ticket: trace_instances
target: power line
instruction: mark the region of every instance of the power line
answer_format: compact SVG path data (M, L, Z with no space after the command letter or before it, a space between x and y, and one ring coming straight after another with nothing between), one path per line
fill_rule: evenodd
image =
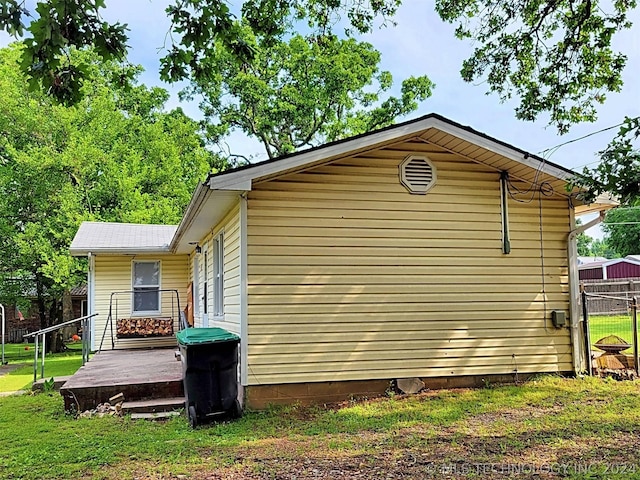
M583 136L564 142L552 147L550 147L539 152L538 151L538 155L542 155L546 152L554 151L548 156L550 156L561 147L566 145L572 143L585 139L592 136L621 126L625 123L621 121L621 123L604 128L597 131L592 132Z

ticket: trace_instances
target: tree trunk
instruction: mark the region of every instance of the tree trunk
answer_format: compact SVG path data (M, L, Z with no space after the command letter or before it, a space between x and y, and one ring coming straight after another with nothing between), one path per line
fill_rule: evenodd
M71 320L73 316L72 303L70 291L66 288L62 298L62 318L60 318L59 303L55 298L52 302L52 306L50 316L50 324L53 325L60 323L67 320ZM64 351L65 347L64 342L64 338L62 330L54 330L48 339L49 345L49 351L52 353L58 353Z
M45 328L48 326L47 324L46 305L44 295L44 287L40 279L36 277L36 288L38 311L40 319L40 328Z

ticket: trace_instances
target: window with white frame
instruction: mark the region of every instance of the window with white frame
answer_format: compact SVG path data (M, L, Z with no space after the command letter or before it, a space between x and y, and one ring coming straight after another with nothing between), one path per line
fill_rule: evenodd
M221 233L215 237L214 242L214 299L213 312L216 317L220 317L224 316L224 250L223 233Z
M160 261L133 261L133 309L133 314L160 314Z

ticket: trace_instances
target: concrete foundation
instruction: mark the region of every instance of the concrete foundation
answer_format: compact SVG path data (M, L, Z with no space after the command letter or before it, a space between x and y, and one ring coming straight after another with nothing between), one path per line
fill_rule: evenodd
M387 380L353 381L265 385L256 385L245 387L245 399L247 408L262 409L270 405L299 403L304 405L313 404L334 403L354 399L381 396L392 384L392 379ZM468 388L484 387L491 384L514 383L516 378L511 373L501 375L488 375L422 378L426 389ZM518 374L518 381L523 382L535 374Z

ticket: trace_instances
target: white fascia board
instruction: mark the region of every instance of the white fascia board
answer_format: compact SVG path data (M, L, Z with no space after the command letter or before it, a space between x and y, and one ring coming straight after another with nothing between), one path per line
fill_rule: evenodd
M90 248L82 249L70 249L70 254L75 257L84 256L91 254L107 254L111 255L124 254L167 254L171 253L169 246L167 245L160 247L126 247L122 248L114 247Z
M209 182L209 187L214 190L225 189L250 190L252 180L274 175L284 171L300 168L305 165L338 156L342 156L361 149L365 149L389 142L401 137L419 134L428 129L433 128L452 135L527 166L535 170L541 169L544 173L565 181L570 179L573 174L515 150L490 139L454 125L437 118L430 117L422 120L388 129L343 142L301 153L292 157L256 165L239 171L212 177Z
M580 216L596 212L602 212L618 207L620 204L620 202L609 194L600 194L591 204L585 205L579 205L574 208L576 216Z
M171 243L171 252L181 254L188 253L194 249L196 244L204 239L239 200L240 196L245 191L229 190L212 190L207 186L205 186L206 193L200 198L200 202L191 210L188 222L182 221Z
M581 270L601 269L603 265L602 263L597 262L593 262L591 263L589 263L578 265L578 269ZM593 263L599 263L597 265L593 265Z
M391 141L396 138L417 133L429 127L426 123L431 123L432 119L425 120L411 124L401 126L347 141L301 153L292 157L253 166L246 169L210 178L209 186L213 189L221 189L226 188L230 185L245 185L255 179L276 174L280 172L298 168L307 164L346 154L352 151L381 143Z

